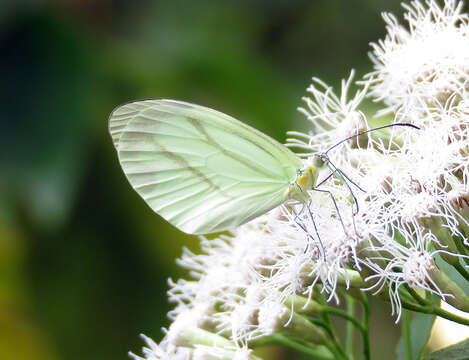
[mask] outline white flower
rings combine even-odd
[[[366,130],[367,120],[365,114],[358,107],[366,96],[370,82],[366,82],[363,88],[357,91],[350,101],[349,96],[350,88],[356,72],[352,70],[348,80],[342,80],[341,93],[340,98],[335,94],[332,88],[317,78],[313,78],[313,82],[307,90],[311,94],[312,98],[303,96],[302,100],[307,104],[306,108],[299,107],[298,110],[305,115],[312,125],[314,132],[309,134],[291,131],[287,134],[293,137],[287,139],[287,146],[294,148],[298,148],[306,152],[300,156],[309,156],[323,152],[344,139],[357,134],[361,131]],[[356,139],[352,139],[350,142],[346,142],[340,151],[347,152],[356,143]]]
[[[142,334],[140,335],[145,341],[148,347],[143,348],[143,357],[138,356],[132,353],[128,354],[135,360],[191,360],[192,350],[188,348],[182,348],[173,346],[169,344],[165,341],[163,341],[158,345],[151,339]]]
[[[338,300],[335,291],[339,277],[344,278],[351,263],[355,263],[354,252],[356,241],[350,226],[347,231],[346,224],[350,224],[352,215],[352,205],[346,197],[350,194],[343,186],[335,188],[334,197],[340,213],[340,217],[330,196],[326,193],[311,192],[310,196],[312,201],[307,207],[300,205],[296,210],[296,215],[285,211],[285,215],[288,219],[287,223],[278,223],[272,234],[270,241],[276,244],[276,263],[265,267],[270,269],[271,276],[264,279],[265,285],[271,291],[282,294],[282,301],[296,294],[301,294],[311,298],[315,284],[321,283],[323,292],[328,293],[330,299],[334,298]]]
[[[447,295],[442,292],[432,278],[431,273],[436,267],[434,257],[436,253],[444,251],[434,251],[430,252],[427,250],[431,243],[436,241],[434,235],[430,233],[422,234],[418,230],[410,234],[404,234],[407,239],[415,239],[412,243],[403,245],[394,240],[385,242],[379,247],[375,247],[376,253],[383,255],[372,258],[368,258],[364,264],[368,266],[375,274],[370,276],[365,280],[374,282],[374,284],[367,289],[373,291],[373,293],[378,293],[386,288],[388,292],[392,307],[392,313],[397,315],[396,323],[399,320],[402,308],[399,291],[401,286],[406,285],[413,287],[417,287],[435,294],[444,299]],[[385,267],[380,266],[380,262],[385,264]]]
[[[280,331],[290,318],[288,308],[283,305],[276,302],[269,301],[264,303],[259,313],[259,326],[263,333],[270,335]]]
[[[466,86],[469,79],[469,32],[467,15],[462,13],[463,2],[455,0],[445,0],[443,9],[439,7],[436,1],[428,0],[423,4],[417,0],[408,5],[403,5],[408,12],[404,16],[408,24],[408,28],[403,27],[392,14],[384,13],[383,17],[386,23],[387,35],[384,40],[372,44],[373,50],[371,56],[376,70],[369,75],[373,78],[372,94],[379,100],[384,102],[394,108],[401,106],[406,107],[405,112],[411,111],[415,112],[425,110],[427,104],[444,103],[452,94],[461,94]]]
[[[233,349],[224,349],[216,347],[210,347],[201,345],[197,345],[193,353],[193,357],[192,360],[251,360],[257,358],[252,355],[252,350],[245,347],[232,350]]]
[[[188,347],[176,346],[166,339],[164,340],[158,345],[151,339],[142,334],[141,336],[145,341],[148,347],[143,348],[143,358],[132,353],[128,354],[135,360],[233,360],[251,360],[260,359],[252,355],[252,351],[246,347],[234,347],[228,346],[222,347],[214,345],[210,346],[209,345],[197,344],[193,346],[193,348]]]

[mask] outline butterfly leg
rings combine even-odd
[[[318,237],[318,241],[320,245],[320,249],[322,250],[323,258],[324,258],[324,262],[326,262],[326,250],[324,246],[318,231],[317,226],[315,222],[313,214],[310,207],[311,207],[312,200],[309,200],[307,207],[309,215],[311,220],[317,237]],[[312,238],[312,237],[310,234],[309,236]]]
[[[358,212],[358,201],[351,188],[348,184],[346,180],[347,180],[352,184],[356,186],[360,191],[367,192],[354,182],[339,169],[332,164],[332,170],[330,167],[331,173],[313,189],[314,191],[325,192],[329,193],[336,209],[340,221],[347,237],[348,235],[343,222],[341,215],[334,197],[330,191],[319,189],[316,188],[321,185],[327,181],[331,177],[336,174],[342,178],[353,198],[357,208],[355,213],[352,207],[352,223],[354,230],[355,234],[357,234],[356,226],[355,221],[355,216]]]
[[[324,179],[318,184],[314,187],[318,187],[322,185],[326,182],[333,176],[338,173],[340,177],[344,182],[348,181],[353,185],[359,189],[361,191],[366,193],[366,191],[348,177],[342,170],[338,169],[335,165],[331,164],[331,168],[330,166],[331,173]]]
[[[335,209],[336,209],[339,220],[343,228],[345,235],[348,236],[343,220],[336,201],[331,191],[320,189],[314,188],[311,190],[323,193],[328,193],[330,196],[334,205]]]
[[[351,180],[346,176],[344,176],[344,173],[334,165],[330,162],[329,161],[327,165],[333,174],[338,174],[338,175],[342,180],[347,187],[353,199],[356,206],[356,210],[355,214],[359,213],[359,206],[358,201],[351,187],[348,182],[348,180]],[[355,185],[356,185],[360,190],[365,191],[358,186],[358,185],[353,182],[351,182]],[[332,199],[333,197],[331,193]],[[315,190],[317,189],[312,189]]]
[[[305,205],[303,202],[301,210],[300,210],[297,215],[293,208],[292,207],[292,211],[295,215],[294,221],[298,224],[299,220],[299,218],[304,211],[305,209]]]
[[[356,183],[349,178],[343,171],[337,168],[336,168],[337,170],[343,178],[347,179],[348,181],[358,189],[363,192],[366,193],[367,191],[365,190]]]
[[[352,222],[354,229],[355,234],[357,234],[356,226],[355,221],[355,215],[358,214],[358,202],[351,190],[349,186],[349,189],[351,193],[354,198],[357,205],[357,211],[354,213],[352,208]],[[365,193],[366,193],[366,191],[362,189],[359,185],[354,182],[343,172],[339,169],[338,168],[339,173],[348,180],[351,184],[355,185],[358,189]]]
[[[305,254],[308,250],[312,239],[314,242],[314,239],[310,234],[307,229],[304,223],[300,218],[300,216],[304,211],[307,206],[304,202],[301,209],[299,213],[296,213],[292,207],[292,213],[296,216],[294,216],[294,221],[301,230],[306,234],[307,238],[307,243],[305,247],[304,252]]]
[[[322,185],[326,182],[333,176],[335,175],[336,171],[335,169],[334,171],[333,171],[324,179],[318,184],[314,187],[318,187]]]
[[[365,190],[358,185],[358,184],[353,181],[341,170],[336,167],[332,164],[331,166],[334,167],[331,169],[330,167],[331,172],[329,175],[318,184],[315,186],[317,187],[321,186],[323,184],[329,180],[329,179],[337,173],[341,173],[340,174],[341,179],[345,182],[345,180],[349,181],[350,183],[356,187],[361,191],[366,193],[366,190]]]

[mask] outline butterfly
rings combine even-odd
[[[185,102],[166,99],[151,99],[130,102],[116,108],[109,117],[109,130],[122,168],[130,184],[153,210],[181,231],[190,234],[206,234],[232,229],[265,213],[289,199],[306,201],[308,190],[316,184],[318,169],[312,165],[305,167],[301,159],[289,149],[270,137],[230,116],[212,109]]]
[[[309,200],[308,191],[316,186],[319,170],[329,163],[327,156],[314,156],[304,162],[289,149],[272,138],[232,117],[218,111],[186,102],[167,99],[151,99],[130,102],[115,108],[109,118],[109,130],[121,167],[132,187],[156,213],[180,230],[189,234],[208,234],[232,229],[265,213],[290,199],[305,203]],[[408,124],[393,124],[388,126],[398,125],[415,126]]]

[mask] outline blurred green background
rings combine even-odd
[[[282,141],[286,130],[308,130],[308,123],[296,110],[313,75],[335,85],[354,68],[362,75],[372,69],[367,56],[370,42],[384,36],[384,27],[379,13],[385,10],[401,14],[399,1],[369,0],[138,1],[7,1],[3,0],[0,13],[2,127],[0,137],[0,359],[31,360],[127,359],[127,351],[139,352],[143,344],[137,335],[142,332],[158,341],[162,335],[160,327],[170,325],[165,315],[170,308],[165,295],[167,277],[177,278],[185,273],[174,264],[183,246],[196,247],[197,239],[178,232],[153,213],[130,187],[121,171],[107,131],[107,117],[114,107],[123,102],[138,98],[167,97],[189,101],[222,110]],[[383,313],[375,312],[373,324],[373,351],[380,359],[393,358],[398,330],[387,306]],[[276,359],[291,358],[291,353],[278,351],[265,358]]]

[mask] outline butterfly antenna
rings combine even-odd
[[[392,127],[394,126],[411,127],[415,129],[420,130],[421,129],[417,126],[409,123],[393,123],[395,124],[390,124],[367,130],[351,136],[344,139],[334,145],[324,152],[325,156],[330,151],[345,142],[349,140],[360,136],[373,131],[380,130],[386,128]]]

